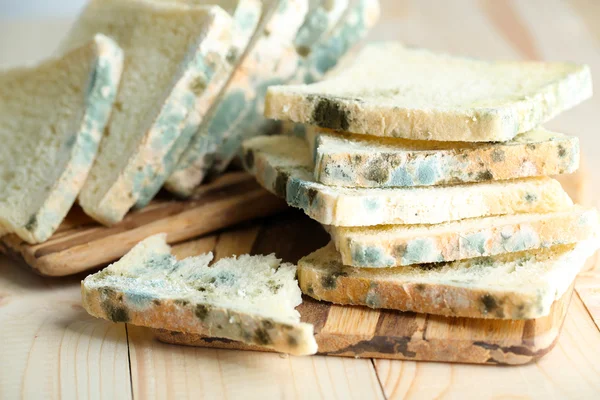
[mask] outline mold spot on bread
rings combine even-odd
[[[334,271],[327,275],[322,276],[321,280],[321,284],[324,289],[328,290],[332,290],[337,288],[337,281],[338,277],[347,277],[348,273],[339,269],[341,270]]]
[[[480,299],[481,302],[483,307],[483,314],[486,315],[494,313],[498,311],[499,305],[496,299],[493,295],[487,293],[483,295],[482,295]]]
[[[258,344],[263,346],[268,345],[272,343],[272,341],[268,332],[265,328],[261,327],[258,327],[254,332],[254,337],[253,335],[254,342]]]
[[[283,284],[279,283],[272,279],[271,279],[267,281],[267,285],[269,289],[272,293],[277,294],[279,290],[283,287]]]
[[[176,305],[184,307],[188,305],[189,303],[189,301],[187,300],[181,299],[178,299],[174,300],[174,302]]]
[[[290,335],[288,335],[287,338],[287,342],[290,347],[296,347],[298,346],[298,342],[296,338],[294,336]]]
[[[384,166],[379,165],[375,162],[366,167],[365,176],[368,180],[370,180],[379,184],[384,184],[389,178],[389,174],[388,169]]]
[[[35,230],[37,225],[37,214],[36,216],[35,214],[31,216],[26,224],[25,223],[25,228],[26,230],[31,232]]]
[[[347,113],[339,103],[325,98],[318,98],[312,114],[312,118],[315,124],[321,127],[328,128],[336,130],[347,131],[350,125],[349,121],[349,117]],[[312,99],[308,100],[312,102]]]
[[[394,265],[396,261],[389,257],[387,257],[382,249],[374,246],[356,246],[353,250],[352,256],[353,262],[360,266],[366,267],[373,266],[379,266],[383,264],[388,265]]]
[[[462,239],[460,244],[464,246],[467,251],[475,252],[482,256],[485,252],[485,247],[487,239],[485,234],[481,232],[478,232],[473,234],[466,236]]]
[[[99,290],[101,301],[101,306],[106,315],[108,319],[114,322],[129,322],[130,318],[127,310],[122,303],[123,299],[123,295],[121,293],[117,293],[114,289],[103,287],[104,288],[99,288]]]
[[[495,179],[492,173],[488,168],[487,170],[479,172],[477,176],[477,179],[480,181],[487,181]]]
[[[154,305],[159,306],[162,304],[160,300],[156,299],[153,299],[152,302]]]
[[[567,153],[565,147],[561,144],[559,145],[558,146],[558,154],[560,158],[562,158],[566,157]]]
[[[538,199],[537,195],[534,193],[526,193],[525,196],[525,200],[529,203],[531,203],[537,201]]]
[[[210,311],[210,307],[206,305],[202,304],[197,304],[194,311],[195,315],[199,320],[204,321],[208,315]]]
[[[310,188],[307,190],[307,194],[309,205],[312,206],[315,199],[318,194],[317,190],[313,189],[315,188]]]
[[[437,249],[433,241],[429,239],[417,239],[411,241],[407,244],[406,249],[402,257],[402,262],[405,264],[410,264],[428,262],[441,261],[441,255]]]
[[[311,284],[309,284],[306,289],[306,294],[311,295],[309,296],[313,296],[315,294],[313,285]]]
[[[439,175],[437,170],[438,164],[436,158],[427,158],[418,166],[417,176],[419,183],[423,185],[429,185],[433,184],[437,180]]]
[[[296,49],[297,53],[302,57],[305,58],[309,55],[311,51],[310,47],[306,46],[300,46],[296,47]]]
[[[274,187],[273,189],[277,195],[286,198],[287,194],[287,186],[289,178],[289,173],[281,171],[280,170],[275,180]]]
[[[495,149],[492,153],[491,155],[492,161],[497,163],[502,162],[505,160],[505,154],[503,150],[501,149]]]
[[[530,143],[529,142],[526,146],[526,148],[533,151],[536,150],[537,145]]]
[[[398,168],[393,171],[390,181],[391,186],[399,186],[403,187],[410,186],[414,186],[413,176],[407,172],[406,168]]]
[[[368,307],[376,309],[381,308],[381,303],[382,305],[381,299],[379,295],[376,291],[377,285],[376,283],[370,283],[370,288],[366,295],[365,299],[365,303]]]
[[[196,76],[190,83],[189,90],[193,93],[197,96],[198,96],[202,95],[205,90],[207,85],[206,83],[206,79],[202,76]]]

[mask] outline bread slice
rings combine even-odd
[[[588,66],[567,63],[525,62],[488,62],[436,53],[427,50],[411,48],[392,42],[370,44],[359,55],[355,64],[331,79],[310,85],[279,86],[271,87],[266,96],[265,117],[304,123],[354,133],[422,140],[453,141],[508,141],[519,133],[526,132],[592,96],[591,74]]]
[[[154,172],[154,176],[144,186],[136,203],[137,208],[145,207],[155,196],[160,190],[168,177],[173,171],[177,162],[188,147],[192,138],[198,130],[202,122],[211,108],[221,101],[221,96],[224,88],[223,79],[215,80],[221,90],[213,100],[200,102],[194,113],[191,114],[178,139],[173,143],[172,147]],[[233,21],[232,43],[226,59],[233,68],[226,68],[222,72],[228,79],[243,58],[249,46],[251,39],[259,32],[258,25],[261,18],[263,5],[261,0],[221,0],[210,4],[221,6],[226,11],[232,15]],[[174,1],[186,4],[206,4],[206,0],[160,0],[169,2]],[[265,1],[265,16],[273,12],[275,0]]]
[[[74,202],[88,174],[93,162],[118,89],[123,63],[123,52],[112,40],[102,35],[96,35],[87,43],[58,58],[46,61],[34,67],[18,68],[0,72],[0,179],[1,194],[0,199],[0,233],[13,232],[29,243],[43,242],[50,237],[62,221]]]
[[[286,200],[289,205],[302,209],[312,218],[323,224],[341,226],[368,226],[386,224],[432,224],[469,218],[525,212],[538,213],[562,210],[571,206],[572,202],[558,181],[545,177],[541,177],[448,186],[385,189],[377,188],[347,188],[326,186],[314,181],[310,154],[306,142],[300,138],[288,136],[260,136],[243,143],[243,161],[246,169],[253,174],[263,187]]]
[[[213,253],[192,257],[178,261],[171,253],[164,233],[147,238],[138,244],[120,260],[97,273],[89,276],[82,283],[82,294],[83,306],[91,315],[116,322],[126,322],[131,324],[232,339],[296,355],[315,354],[317,347],[313,332],[313,325],[300,322],[300,315],[295,309],[301,302],[301,293],[295,279],[296,267],[287,263],[283,263],[272,254],[264,256],[243,256],[222,259],[209,266]]]
[[[526,177],[555,175],[574,172],[579,166],[579,142],[577,138],[539,128],[520,134],[508,142],[484,143],[417,141],[391,138],[382,138],[336,133],[320,128],[309,127],[306,134],[310,144],[314,141],[315,180],[329,186],[362,187],[394,187],[427,186],[509,179]]]
[[[179,161],[174,172],[167,181],[166,188],[177,195],[185,197],[189,196],[197,185],[201,183],[209,171],[214,167],[217,172],[221,171],[238,151],[243,137],[252,136],[273,129],[272,122],[262,118],[262,109],[266,88],[271,85],[305,78],[311,80],[317,79],[335,64],[368,30],[376,19],[378,8],[378,0],[361,0],[341,16],[341,21],[325,39],[316,42],[305,59],[301,55],[308,52],[302,47],[296,47],[293,41],[306,36],[307,31],[322,31],[321,27],[312,25],[310,15],[305,24],[298,28],[302,21],[294,19],[299,24],[294,26],[290,21],[300,15],[297,11],[288,16],[282,14],[264,31],[271,32],[275,31],[279,32],[277,39],[268,34],[259,39],[228,86],[227,93],[214,112],[211,122],[206,122],[192,141],[189,147]],[[327,9],[325,4],[317,8],[309,9],[309,15],[324,14],[337,16],[339,6]],[[282,13],[288,9],[282,8],[278,12]],[[287,32],[289,36],[283,36],[281,32]],[[319,3],[311,3],[316,7]]]
[[[587,258],[598,248],[598,238],[577,244],[561,245],[550,248],[445,263],[427,264],[381,269],[355,268],[343,266],[333,243],[301,259],[298,263],[298,279],[303,292],[316,299],[341,304],[363,305],[373,308],[382,308],[461,317],[505,319],[533,319],[548,315],[552,303],[563,295],[569,287]]]
[[[299,67],[294,78],[287,83],[310,83],[321,80],[338,69],[338,63],[344,65],[347,59],[354,55],[352,50],[359,42],[365,38],[378,19],[380,10],[378,0],[355,0],[332,32],[317,43],[306,58],[299,60]],[[215,161],[210,173],[214,175],[222,173],[234,158],[238,155],[242,142],[246,139],[269,132],[273,134],[280,130],[278,121],[265,121],[262,129],[252,130],[242,130],[240,135],[234,135],[225,140],[216,155]],[[263,93],[260,112],[262,116],[264,99]]]
[[[327,228],[341,256],[342,263],[349,266],[378,268],[437,262],[443,262],[550,247],[555,245],[574,243],[589,239],[597,233],[599,223],[597,209],[576,206],[569,209],[547,213],[528,213],[477,218],[450,222],[437,225],[393,225],[369,227],[339,227],[331,226]]]
[[[232,19],[226,12],[215,6],[194,6],[178,3],[137,0],[92,0],[80,16],[61,48],[65,49],[98,32],[103,32],[122,45],[125,55],[125,64],[122,81],[104,139],[101,143],[97,159],[79,197],[79,203],[87,214],[105,224],[117,223],[136,202],[144,188],[151,182],[172,146],[182,134],[190,134],[190,111],[206,110],[226,81],[232,68],[227,59],[232,41]]]

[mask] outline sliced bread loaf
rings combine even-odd
[[[182,134],[189,134],[189,112],[207,109],[228,78],[231,66],[227,60],[232,41],[232,19],[226,12],[215,6],[194,6],[178,3],[137,0],[92,0],[81,15],[63,44],[62,49],[68,48],[96,32],[103,32],[122,45],[125,55],[125,63],[122,81],[111,117],[95,163],[79,197],[79,202],[86,213],[102,223],[111,224],[120,221],[131,206],[135,204],[142,191],[153,179],[173,145]]]
[[[339,7],[337,0],[332,8],[326,8],[329,3],[320,4],[312,2],[314,8],[308,11],[310,15],[324,14],[328,15],[329,26],[335,18],[342,18],[331,32],[325,31],[324,37],[314,43],[309,52],[302,47],[295,46],[293,36],[286,42],[279,42],[279,47],[274,47],[269,37],[258,43],[253,51],[258,55],[267,51],[260,48],[270,49],[280,48],[279,56],[271,59],[275,69],[271,74],[265,67],[264,57],[248,60],[248,69],[256,79],[251,81],[253,89],[249,91],[247,78],[240,74],[239,80],[234,79],[230,84],[231,94],[228,101],[224,101],[215,112],[214,123],[201,130],[179,162],[175,172],[170,177],[166,186],[170,191],[182,196],[188,196],[192,191],[205,177],[208,172],[217,173],[222,172],[237,153],[242,141],[246,138],[274,130],[273,121],[268,121],[261,116],[267,86],[287,82],[302,81],[311,82],[320,78],[355,44],[363,37],[377,19],[378,11],[378,0],[360,0],[339,17]],[[323,31],[323,27],[313,26],[309,16],[296,34],[296,39],[305,32]],[[244,102],[240,101],[244,92],[251,98]],[[231,116],[232,110],[236,110],[237,119]]]
[[[293,79],[289,80],[288,83],[310,83],[320,80],[337,68],[338,63],[344,64],[351,51],[368,33],[373,25],[377,22],[379,15],[379,0],[355,0],[331,33],[322,38],[311,50],[310,54],[303,58],[299,59],[298,68]],[[266,132],[275,133],[281,130],[279,121],[264,121],[262,129],[252,130],[242,130],[241,134],[232,136],[226,138],[216,154],[214,166],[211,170],[212,175],[223,172],[234,157],[238,155],[242,143],[245,139],[262,134]],[[264,92],[262,97],[260,113],[263,114]]]
[[[74,202],[91,168],[119,86],[123,63],[123,52],[112,40],[102,35],[96,35],[90,41],[58,58],[46,61],[34,67],[20,68],[0,72],[0,185],[2,192],[0,199],[0,233],[13,232],[29,243],[43,242],[50,237],[62,221]]]
[[[455,141],[504,141],[512,139],[516,134],[528,131],[591,96],[592,88],[590,71],[587,66],[565,63],[521,62],[489,62],[440,54],[426,50],[409,48],[397,43],[388,42],[368,45],[357,58],[358,61],[332,78],[310,85],[278,86],[270,88],[266,97],[265,116],[272,118],[316,125],[322,127],[354,133],[422,140]]]
[[[576,206],[569,209],[547,213],[528,213],[477,218],[450,222],[437,225],[393,225],[369,227],[326,227],[341,255],[342,264],[350,266],[378,268],[437,262],[443,262],[550,247],[559,244],[567,244],[589,239],[597,233],[599,221],[596,209]]]
[[[349,304],[441,315],[480,318],[511,319],[533,319],[547,315],[553,302],[561,297],[572,283],[585,261],[598,247],[597,238],[577,244],[561,245],[551,248],[457,261],[450,263],[426,264],[383,269],[354,268],[343,265],[333,243],[301,259],[298,264],[298,279],[303,292],[316,299],[341,304]]]
[[[171,254],[165,234],[150,237],[139,243],[120,260],[97,273],[89,276],[82,283],[82,294],[83,306],[91,315],[116,322],[123,322],[150,327],[231,339],[297,355],[315,354],[317,348],[312,325],[300,322],[300,314],[294,309],[302,302],[301,293],[295,279],[296,269],[294,265],[283,263],[273,255],[259,256],[242,255],[238,257],[221,259],[209,267],[212,253],[191,257],[179,261]]]
[[[203,179],[206,170],[212,163],[214,153],[221,142],[221,137],[236,129],[240,129],[240,124],[257,105],[256,92],[267,82],[289,73],[289,66],[285,58],[280,59],[292,41],[301,25],[308,10],[307,0],[276,0],[268,10],[264,12],[256,34],[248,47],[248,51],[218,100],[209,111],[198,130],[193,136],[188,146],[167,173],[168,177],[165,184],[166,189],[182,197],[188,197]]]
[[[547,177],[528,178],[457,185],[408,188],[348,188],[327,186],[314,181],[311,159],[306,142],[302,139],[290,136],[260,136],[243,143],[243,161],[246,169],[253,174],[261,185],[278,196],[285,198],[289,205],[303,209],[310,217],[323,224],[341,226],[368,226],[384,224],[431,224],[477,217],[525,212],[537,213],[562,210],[571,206],[572,202],[557,181]]]
[[[491,143],[442,142],[383,138],[336,133],[320,128],[308,127],[307,138],[314,148],[315,170],[315,180],[327,185],[353,187],[390,187],[425,186],[511,179],[534,176],[547,176],[574,172],[579,166],[579,143],[577,138],[539,128],[520,134],[509,142]]]

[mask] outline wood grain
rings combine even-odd
[[[79,279],[70,279],[58,282],[48,281],[25,270],[3,259],[0,263],[0,399],[25,398],[76,398],[96,398],[109,399],[130,397],[130,386],[125,325],[107,324],[89,316],[80,305]]]

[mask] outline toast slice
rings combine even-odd
[[[178,3],[137,0],[92,0],[81,14],[61,48],[67,49],[87,37],[101,31],[123,46],[125,58],[122,82],[107,129],[107,133],[101,143],[97,158],[79,197],[79,203],[87,214],[100,222],[108,225],[118,222],[136,202],[143,190],[153,179],[169,151],[181,135],[193,131],[189,125],[193,111],[201,114],[212,102],[230,75],[231,69],[228,57],[232,41],[232,18],[217,6],[194,6]]]
[[[82,283],[82,296],[83,306],[91,315],[116,322],[124,322],[143,326],[231,339],[296,355],[316,354],[317,347],[313,332],[313,325],[300,322],[300,314],[294,309],[302,302],[301,293],[295,279],[296,268],[293,264],[283,263],[273,255],[259,256],[242,255],[237,258],[224,258],[209,266],[213,257],[211,253],[184,259],[179,261],[172,255],[164,233],[147,238],[138,244],[120,260],[97,273],[89,276]]]
[[[378,20],[380,9],[378,0],[355,0],[331,33],[318,42],[311,50],[310,54],[304,58],[299,60],[299,66],[294,78],[287,83],[310,83],[321,80],[331,73],[338,70],[338,66],[346,64],[348,58],[355,56],[352,51],[356,45],[363,40]],[[216,159],[210,173],[214,175],[222,173],[234,158],[238,155],[242,142],[248,138],[269,132],[274,134],[281,130],[279,121],[267,121],[263,123],[263,128],[255,131],[243,130],[240,135],[235,135],[225,140],[216,155]],[[259,110],[262,116],[264,106]],[[264,103],[264,95],[261,105]]]
[[[60,57],[46,61],[34,67],[18,68],[0,72],[0,179],[1,194],[0,199],[0,234],[12,232],[29,243],[43,242],[51,236],[62,221],[74,202],[90,171],[118,89],[123,65],[123,54],[118,45],[110,39],[102,35],[96,35],[90,41]]]
[[[264,14],[262,13],[263,5],[261,0],[221,0],[210,4],[219,6],[232,15],[233,21],[232,43],[226,59],[233,68],[224,70],[223,74],[229,79],[244,57],[250,46],[251,40],[260,32],[259,22],[271,15],[276,5],[275,0],[265,1]],[[160,190],[168,177],[173,171],[176,164],[188,147],[192,139],[197,132],[212,107],[220,102],[224,88],[223,81],[219,79],[220,93],[210,102],[200,102],[195,112],[191,114],[186,126],[182,129],[182,133],[165,156],[162,163],[158,165],[152,177],[143,188],[136,202],[136,208],[145,207],[156,195]],[[175,1],[186,4],[206,5],[206,0],[159,0],[168,2]]]
[[[544,249],[457,261],[449,263],[425,264],[383,269],[354,268],[343,265],[333,243],[301,259],[298,263],[298,278],[302,291],[313,298],[340,304],[364,305],[373,308],[382,308],[450,316],[502,319],[533,319],[548,315],[552,303],[563,295],[572,283],[585,261],[598,247],[598,238],[576,244],[560,245]]]
[[[556,180],[546,177],[540,177],[457,185],[408,188],[348,188],[327,186],[314,181],[311,158],[306,141],[300,138],[289,136],[260,136],[243,143],[243,162],[246,169],[255,176],[258,182],[269,191],[285,199],[289,205],[303,209],[307,215],[325,225],[348,226],[368,226],[386,224],[433,224],[470,218],[527,212],[539,213],[563,210],[571,206],[572,201]]]
[[[589,66],[566,63],[526,62],[488,62],[406,47],[398,43],[384,42],[368,45],[357,58],[357,62],[334,77],[312,85],[277,86],[269,88],[266,98],[265,117],[308,124],[353,133],[421,140],[452,141],[508,141],[519,133],[526,132],[592,96],[592,85]]]
[[[312,81],[320,78],[355,44],[362,38],[377,19],[378,7],[378,0],[363,0],[351,6],[340,18],[338,14],[338,6],[326,9],[327,4],[309,10],[309,15],[303,25],[287,39],[278,42],[278,47],[274,47],[272,36],[267,36],[256,44],[252,52],[255,58],[248,57],[242,70],[250,71],[253,78],[249,87],[247,78],[240,71],[229,85],[227,96],[214,112],[213,122],[204,126],[194,139],[178,163],[176,170],[167,181],[166,188],[177,195],[185,197],[190,195],[195,187],[202,182],[208,172],[218,173],[225,169],[231,160],[238,152],[244,138],[254,136],[273,129],[273,121],[267,121],[262,116],[262,110],[266,89],[269,85],[305,79]],[[321,32],[322,28],[312,25],[310,15],[325,14],[329,16],[328,21],[334,21],[332,15],[342,20],[329,33],[325,31],[325,39],[318,40],[306,55],[306,49],[295,46],[294,41],[306,35],[301,32]],[[280,49],[270,59],[261,54],[272,54],[274,48]],[[266,60],[270,60],[273,71],[265,68]],[[232,109],[238,114],[237,118],[231,117]],[[243,92],[249,97],[242,101]]]
[[[443,262],[551,247],[560,244],[570,244],[589,239],[596,235],[599,222],[597,209],[574,206],[573,208],[549,213],[529,213],[478,218],[450,222],[437,225],[393,225],[369,227],[327,227],[344,265],[359,267],[379,268],[438,262]]]
[[[577,170],[580,158],[578,138],[538,128],[518,135],[511,141],[495,143],[440,142],[428,141],[418,141],[390,138],[382,138],[336,133],[319,128],[307,127],[307,139],[314,148],[315,170],[315,180],[326,185],[352,187],[398,187],[427,186],[512,179],[535,176],[546,176],[571,173]]]

